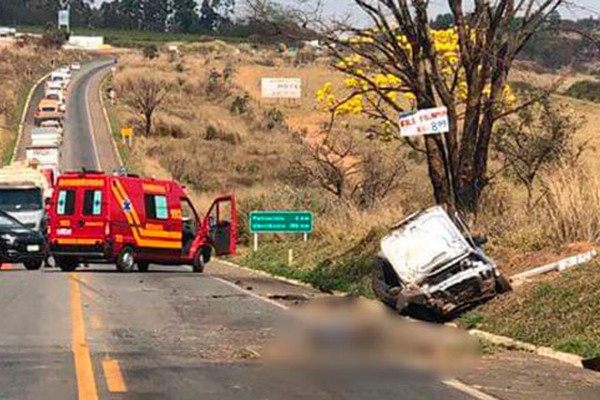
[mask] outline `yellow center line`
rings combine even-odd
[[[120,393],[127,392],[127,388],[121,372],[121,369],[118,361],[114,359],[106,358],[102,361],[102,365],[109,392]]]
[[[98,398],[91,357],[86,341],[84,320],[81,299],[81,294],[80,285],[74,274],[70,274],[70,289],[71,311],[71,345],[74,359],[77,378],[78,392],[78,400],[97,400]]]

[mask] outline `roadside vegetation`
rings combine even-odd
[[[462,317],[461,321],[465,326],[474,327],[523,341],[553,348],[557,350],[573,353],[586,357],[596,357],[600,355],[600,344],[598,340],[600,329],[597,313],[600,306],[600,275],[598,271],[600,264],[594,262],[588,265],[568,271],[560,275],[549,276],[538,282],[520,288],[515,293],[495,299],[477,310]]]
[[[53,41],[44,36],[40,39],[25,39],[0,50],[0,79],[2,86],[0,93],[0,165],[6,164],[10,161],[16,141],[23,109],[30,91],[34,84],[45,74],[62,65],[69,65],[72,61],[84,59],[84,55],[77,52],[67,52],[56,50]]]
[[[134,51],[122,57],[112,85],[117,90],[117,104],[111,112],[118,126],[133,125],[137,133],[129,167],[147,175],[172,177],[188,185],[203,212],[217,193],[234,192],[240,204],[240,241],[244,246],[234,260],[245,265],[307,282],[325,291],[339,290],[370,296],[370,261],[388,227],[407,214],[434,204],[435,195],[448,197],[442,161],[434,180],[427,163],[442,157],[422,140],[407,143],[394,138],[396,111],[409,107],[423,95],[379,71],[361,69],[360,61],[344,63],[353,49],[365,54],[372,38],[364,37],[343,55],[332,56],[305,45],[291,51],[284,46],[223,42],[178,43],[176,52],[166,43],[153,50]],[[518,63],[493,102],[506,113],[491,129],[475,130],[474,142],[483,135],[490,139],[484,185],[476,194],[468,191],[472,181],[465,181],[463,207],[475,233],[488,235],[487,249],[507,276],[593,247],[600,237],[600,185],[597,180],[596,130],[600,106],[547,92],[549,87],[566,76],[528,56],[526,63]],[[587,355],[597,353],[591,334],[574,335],[576,325],[590,316],[582,312],[566,327],[541,336],[536,332],[547,327],[539,317],[553,309],[533,300],[547,295],[552,302],[581,290],[584,304],[592,295],[591,286],[581,285],[583,274],[593,270],[589,267],[541,284],[553,287],[545,291],[532,284],[500,298],[465,316],[470,323],[494,332]],[[316,230],[305,243],[299,236],[260,235],[258,252],[251,251],[247,220],[249,211],[270,209],[310,210],[315,214]],[[260,98],[260,77],[302,77],[304,97],[299,101],[269,101]],[[149,78],[156,81],[167,93],[148,118],[144,105],[133,100]],[[368,105],[368,94],[359,101],[351,91],[365,89],[364,75],[378,83],[370,95],[387,97],[393,103],[375,118]],[[441,31],[435,45],[447,50],[442,57],[450,63],[457,54],[452,31]],[[449,105],[461,113],[468,93],[458,89]],[[517,85],[516,74],[543,76],[546,84],[540,85],[533,79]],[[489,89],[482,85],[478,101],[489,101]],[[570,78],[570,85],[589,78],[587,73]],[[463,75],[457,75],[458,88],[466,86]],[[586,58],[586,70],[593,71],[593,63]],[[560,288],[565,281],[571,286],[568,293]],[[510,325],[502,322],[512,314],[514,321]],[[293,263],[288,263],[289,250],[293,250]],[[534,107],[519,107],[530,100]],[[560,325],[561,313],[553,320]],[[403,42],[404,49],[415,48]]]

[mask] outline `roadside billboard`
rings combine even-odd
[[[68,44],[73,47],[85,50],[97,50],[102,48],[104,44],[104,36],[77,36],[73,35],[69,37]]]
[[[302,80],[299,78],[261,78],[261,90],[262,98],[269,99],[300,99],[302,96]]]

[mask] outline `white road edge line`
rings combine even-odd
[[[92,121],[92,116],[90,111],[89,102],[90,101],[89,96],[89,89],[90,85],[88,80],[85,89],[85,97],[86,111],[88,115],[88,122],[91,138],[92,136],[92,143],[96,160],[97,169],[102,170],[101,164],[96,141],[95,134]],[[94,73],[90,79],[93,79]]]
[[[37,88],[49,77],[51,73],[47,73],[38,80],[32,87],[29,92],[28,97],[24,106],[21,117],[19,125],[17,137],[13,151],[11,159],[11,164],[15,162],[20,144],[22,140],[23,133],[25,128],[25,121],[27,117],[33,96]]]
[[[451,380],[446,380],[442,381],[443,384],[454,389],[462,392],[479,400],[499,400],[498,398],[487,394],[476,389],[458,380],[454,379],[449,379]]]
[[[268,298],[261,296],[248,290],[243,289],[234,283],[228,281],[222,278],[216,277],[211,277],[224,284],[252,297],[277,307],[284,310],[289,310],[289,307],[283,304],[277,302]]]
[[[124,164],[122,157],[118,149],[117,143],[114,136],[115,134],[113,130],[107,110],[104,102],[102,89],[103,83],[109,74],[107,74],[101,81],[99,85],[99,97],[102,109],[104,115],[105,121],[106,126],[110,135],[110,138],[113,145],[113,149],[119,162],[122,167]]]

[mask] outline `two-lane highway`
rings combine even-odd
[[[83,64],[81,70],[74,72],[67,94],[67,111],[65,117],[65,130],[62,148],[61,171],[80,170],[84,168],[88,170],[103,170],[111,172],[120,165],[112,146],[112,138],[104,120],[104,116],[100,101],[100,82],[109,72],[114,63],[114,59],[102,59]],[[23,160],[25,156],[25,149],[31,142],[31,130],[33,126],[33,115],[37,106],[44,93],[44,82],[35,88],[29,105],[22,137],[19,142],[16,156],[17,160]]]
[[[112,59],[83,64],[81,71],[77,73],[69,89],[69,96],[67,104],[67,112],[65,118],[65,134],[63,148],[62,170],[79,170],[83,168],[90,170],[101,170],[106,167],[116,167],[115,162],[108,163],[114,159],[112,149],[100,148],[95,134],[96,126],[92,117],[92,104],[97,106],[99,94],[97,86],[92,84],[99,76],[103,76],[110,71],[110,67],[115,64]],[[108,168],[107,172],[112,172],[112,169]]]
[[[290,317],[287,309],[272,298],[298,298],[316,296],[315,291],[295,286],[217,262],[211,262],[205,274],[194,274],[189,267],[151,268],[149,273],[120,274],[111,266],[93,265],[68,274],[52,269],[30,272],[18,267],[0,271],[0,399],[274,399],[485,399],[594,399],[600,387],[600,380],[563,365],[549,364],[534,373],[545,383],[529,382],[533,368],[523,356],[510,365],[499,361],[466,375],[467,381],[498,397],[492,397],[459,382],[400,368],[354,368],[330,371],[303,371],[261,362],[262,352],[273,339],[276,327],[286,323]],[[84,66],[71,85],[63,153],[63,169],[100,168],[110,172],[119,164],[98,98],[99,83],[103,75],[109,72],[111,61],[97,61]],[[560,377],[579,378],[578,385],[562,389]],[[25,134],[21,146],[28,142]]]

